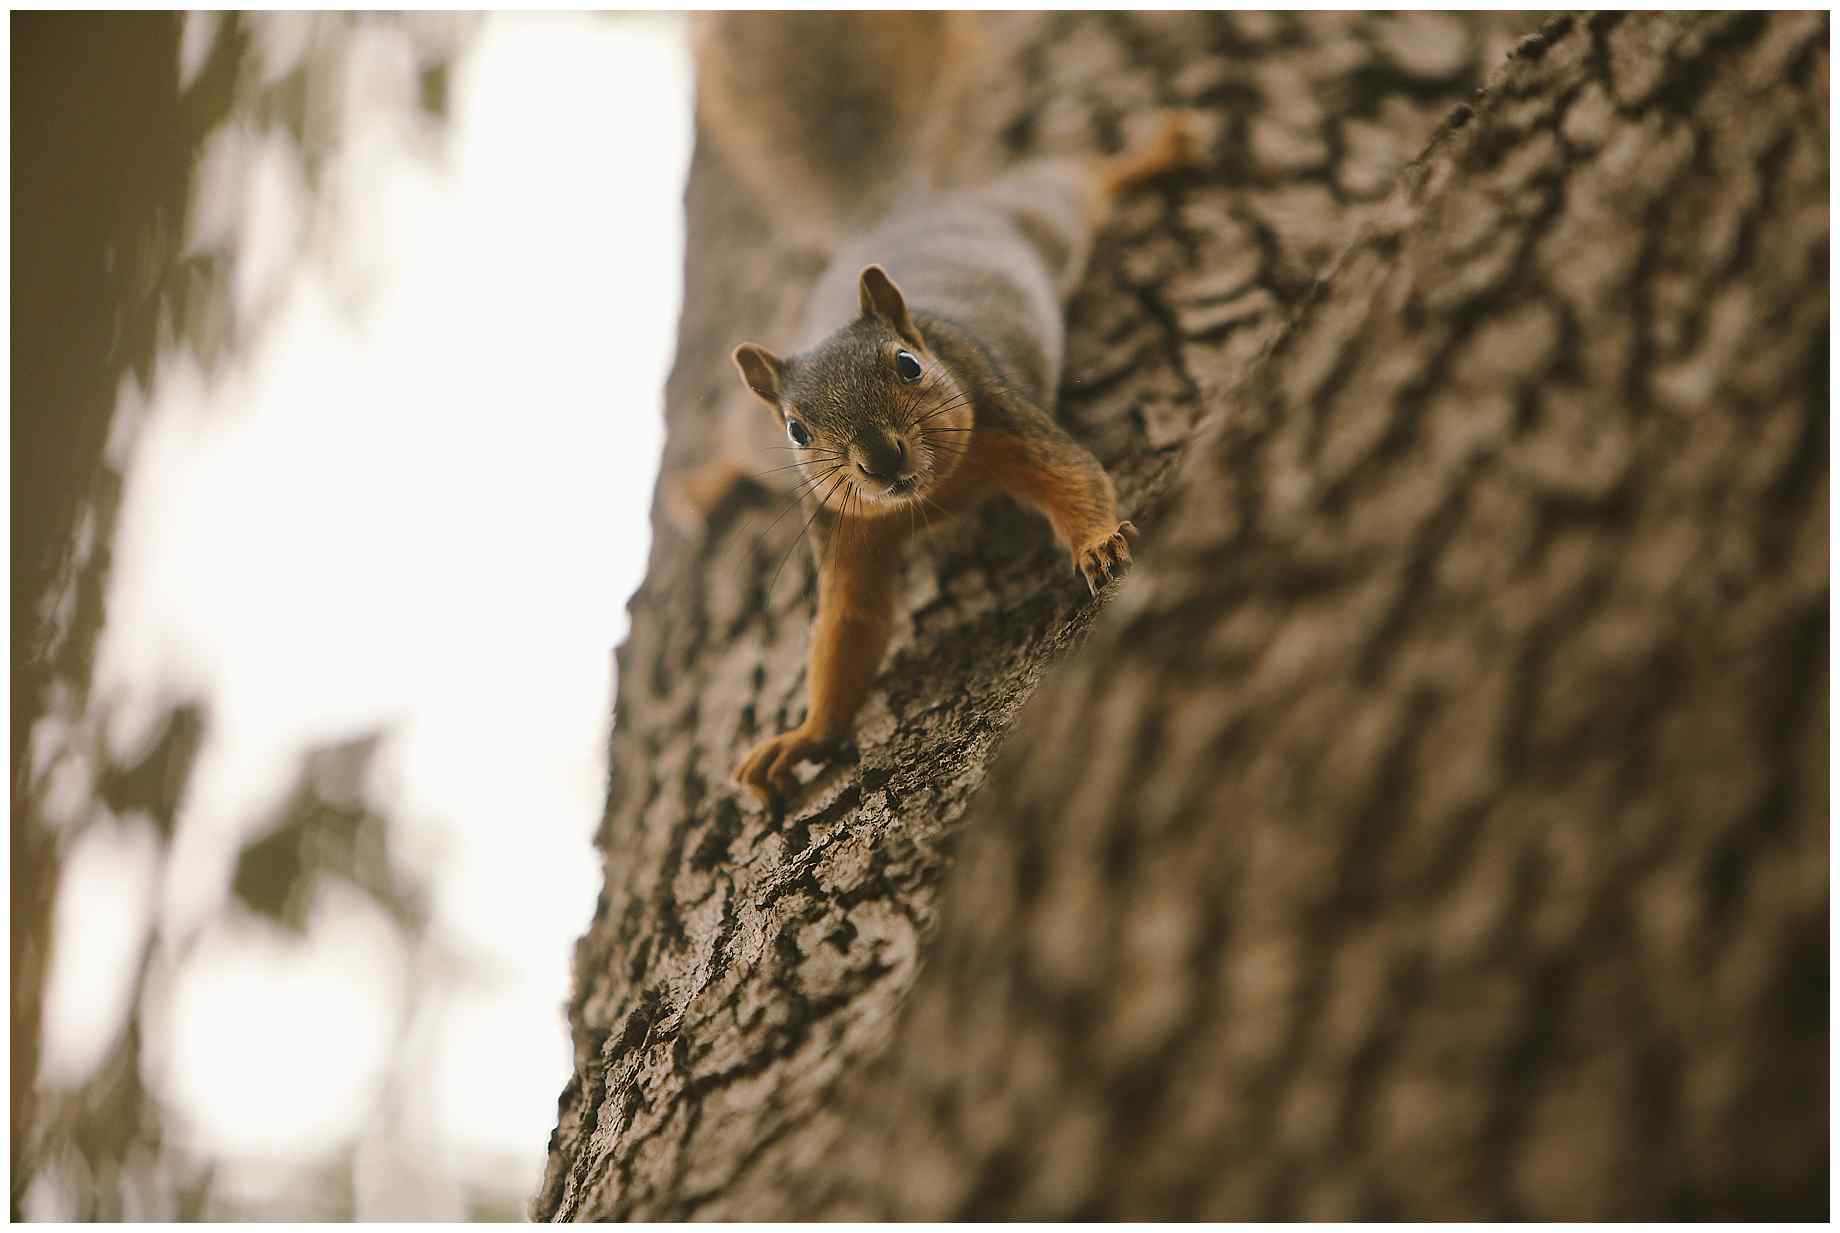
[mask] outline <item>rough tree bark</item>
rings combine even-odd
[[[661,536],[621,659],[603,897],[576,959],[576,1061],[536,1211],[541,1217],[1636,1216],[1819,1214],[1826,1199],[1827,21],[1818,15],[1559,19],[1525,40],[1465,107],[1513,28],[1482,18],[1036,15],[1007,18],[986,118],[1017,149],[1114,142],[1134,112],[1187,101],[1219,118],[1210,172],[1140,204],[1101,252],[1073,315],[1064,416],[1110,467],[1147,538],[1138,572],[1011,737],[1004,732],[1049,665],[1082,640],[1094,614],[1037,528],[1005,509],[944,534],[909,567],[907,621],[861,729],[859,762],[821,773],[782,821],[745,810],[724,775],[759,728],[796,719],[808,594],[762,592],[783,540],[724,562],[747,532],[724,521],[697,547]],[[686,466],[735,402],[720,354],[746,323],[790,320],[816,259],[777,247],[700,145],[687,197],[690,258],[666,466]]]

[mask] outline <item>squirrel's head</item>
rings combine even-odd
[[[826,507],[855,513],[886,512],[924,498],[928,490],[953,471],[967,447],[972,415],[969,397],[942,359],[930,350],[908,311],[901,293],[879,265],[869,265],[859,275],[861,315],[808,350],[783,360],[758,344],[744,343],[733,354],[744,383],[777,412],[810,489]]]

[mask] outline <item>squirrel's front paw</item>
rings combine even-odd
[[[803,760],[823,761],[832,748],[831,743],[817,738],[799,728],[762,741],[736,768],[733,777],[735,783],[749,790],[765,805],[789,795],[798,785],[792,769]]]
[[[1102,586],[1124,575],[1132,564],[1129,540],[1137,535],[1137,528],[1129,520],[1119,523],[1116,529],[1089,542],[1078,549],[1075,554],[1076,566],[1085,579],[1091,592],[1096,595]]]

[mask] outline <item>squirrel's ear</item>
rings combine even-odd
[[[916,346],[924,347],[924,341],[909,314],[902,294],[880,265],[870,264],[862,270],[859,279],[859,295],[862,314],[866,317],[877,317],[887,322],[900,336]]]
[[[745,343],[737,347],[733,354],[733,360],[744,382],[759,398],[776,407],[779,403],[783,368],[782,361],[771,352],[757,344]]]

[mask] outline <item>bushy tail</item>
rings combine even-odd
[[[933,187],[956,131],[964,91],[984,45],[978,14],[961,12],[728,12],[701,14],[694,27],[699,140],[711,144],[780,231],[828,247],[881,218],[902,194]]]

